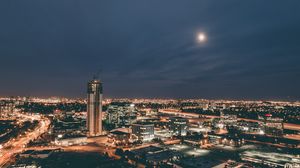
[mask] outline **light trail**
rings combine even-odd
[[[37,127],[32,131],[27,131],[26,130],[25,135],[16,137],[14,140],[11,140],[7,142],[3,145],[3,149],[0,149],[0,167],[4,167],[15,155],[22,152],[27,144],[32,140],[36,139],[37,138],[42,134],[46,132],[47,132],[48,129],[50,124],[50,120],[48,118],[42,117],[38,115],[33,115],[21,114],[20,112],[19,117],[23,117],[22,121],[29,120],[35,120],[39,121],[39,123]]]

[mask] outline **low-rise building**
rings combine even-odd
[[[54,142],[56,144],[54,145],[63,146],[79,145],[83,145],[87,143],[87,137],[85,136],[77,136],[73,137],[66,137],[56,138]]]
[[[150,123],[141,123],[137,124],[133,124],[132,127],[132,133],[134,137],[135,135],[135,139],[142,141],[151,141],[154,137],[154,124]]]
[[[115,131],[111,131],[108,135],[108,142],[112,143],[116,145],[125,145],[129,143],[130,139],[130,133],[122,131],[117,130]]]
[[[170,119],[170,130],[172,131],[173,135],[180,136],[186,136],[188,128],[188,120],[186,118],[178,117],[173,117],[171,118]]]
[[[221,121],[222,121],[224,125],[228,126],[232,126],[237,124],[238,120],[237,119],[237,115],[230,115],[226,114],[228,115],[222,115],[221,117]]]
[[[265,116],[260,117],[260,118],[263,122],[264,132],[265,134],[278,137],[282,137],[283,135],[284,126],[283,123],[283,119],[281,118],[274,117],[270,114],[266,114]]]
[[[179,153],[165,148],[154,146],[150,146],[148,147],[137,149],[130,151],[130,156],[133,158],[129,158],[140,162],[138,161],[146,162],[146,166],[147,165],[155,167],[168,162],[174,159],[179,159],[177,158],[183,157]]]
[[[8,167],[10,168],[40,168],[42,167],[34,164],[15,164],[10,166]]]
[[[49,157],[52,153],[56,151],[57,150],[28,150],[26,151],[22,152],[24,153],[19,154],[20,157],[27,158],[29,157],[34,158],[45,158]]]

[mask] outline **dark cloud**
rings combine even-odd
[[[290,1],[284,2],[277,0],[262,1],[258,0],[241,1],[237,0],[221,1],[212,0],[208,1],[194,0],[189,1],[173,0],[161,1],[157,0],[151,1],[143,0],[123,1],[119,0],[105,1],[58,0],[46,1],[0,1],[0,8],[0,84],[0,95],[22,95],[84,97],[86,83],[98,70],[102,69],[101,77],[104,82],[106,97],[151,97],[200,98],[234,98],[257,99],[300,99],[300,68],[299,64],[300,60],[300,15],[298,9],[300,2],[296,1]],[[205,32],[208,38],[207,42],[203,44],[198,43],[196,37],[198,32]]]

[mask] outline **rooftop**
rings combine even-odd
[[[115,130],[117,131],[113,131],[109,132],[112,134],[119,135],[127,135],[131,133]]]

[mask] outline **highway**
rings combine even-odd
[[[38,125],[34,130],[25,132],[25,135],[19,135],[19,136],[15,138],[10,140],[4,144],[2,144],[2,149],[0,149],[0,167],[4,167],[12,160],[15,155],[21,152],[25,149],[25,147],[30,141],[35,139],[39,137],[43,133],[47,132],[50,124],[50,120],[46,118],[39,115],[35,115],[21,114],[22,113],[18,114],[20,118],[23,118],[19,121],[34,120],[40,121]]]

